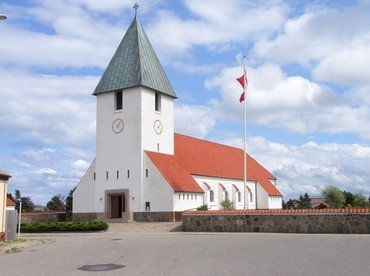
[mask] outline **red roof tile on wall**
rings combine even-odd
[[[175,133],[174,137],[175,147],[175,155],[170,155],[153,152],[145,151],[148,156],[174,190],[180,192],[204,192],[200,187],[191,175],[196,175],[244,180],[243,169],[243,150],[221,144],[195,138]],[[275,186],[270,181],[270,179],[275,180],[276,178],[251,157],[247,154],[247,172],[248,180],[257,181],[270,196],[281,196],[281,194]]]

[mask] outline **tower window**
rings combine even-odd
[[[160,148],[159,143],[157,143],[157,150],[159,153]]]
[[[96,180],[96,172],[94,172],[93,176],[93,180]]]
[[[122,110],[123,108],[123,93],[122,91],[119,91],[115,92],[115,109],[118,110]]]
[[[108,171],[106,171],[106,179],[108,179]]]
[[[148,177],[148,169],[146,169],[146,177]]]
[[[161,95],[159,93],[155,93],[155,111],[160,112],[161,112]]]
[[[119,179],[119,171],[117,169],[117,179]]]
[[[127,178],[130,178],[130,170],[127,170]]]

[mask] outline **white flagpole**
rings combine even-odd
[[[247,192],[246,194],[247,188],[247,167],[246,148],[246,139],[247,135],[246,118],[246,91],[247,87],[246,70],[246,58],[244,55],[244,62],[243,66],[244,72],[244,87],[243,91],[244,95],[244,120],[244,155],[243,153],[244,159],[244,167],[243,165],[244,171],[244,209],[247,209]]]

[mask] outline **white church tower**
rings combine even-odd
[[[144,167],[144,150],[174,155],[174,124],[173,101],[177,97],[136,15],[135,17],[106,69],[93,94],[97,98],[96,143],[96,158],[75,190],[73,200],[73,210],[74,216],[90,214],[100,219],[113,218],[121,218],[129,221],[131,212],[140,212],[150,209],[144,198],[143,179],[148,175],[148,169]]]

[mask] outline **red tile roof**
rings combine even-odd
[[[175,133],[174,135],[175,151],[175,156],[151,152],[146,152],[149,157],[175,191],[198,191],[202,190],[191,175],[197,175],[224,178],[243,180],[243,150],[225,145]],[[276,180],[276,178],[251,157],[247,154],[247,176],[248,180],[257,181],[270,196],[281,196],[281,194],[269,179]]]
[[[16,203],[11,199],[7,197],[6,206],[16,206]]]
[[[174,155],[171,155],[153,152],[145,151],[147,155],[161,173],[162,175],[173,189],[176,192],[191,192],[202,193],[204,192],[187,170],[183,166],[178,163]]]

